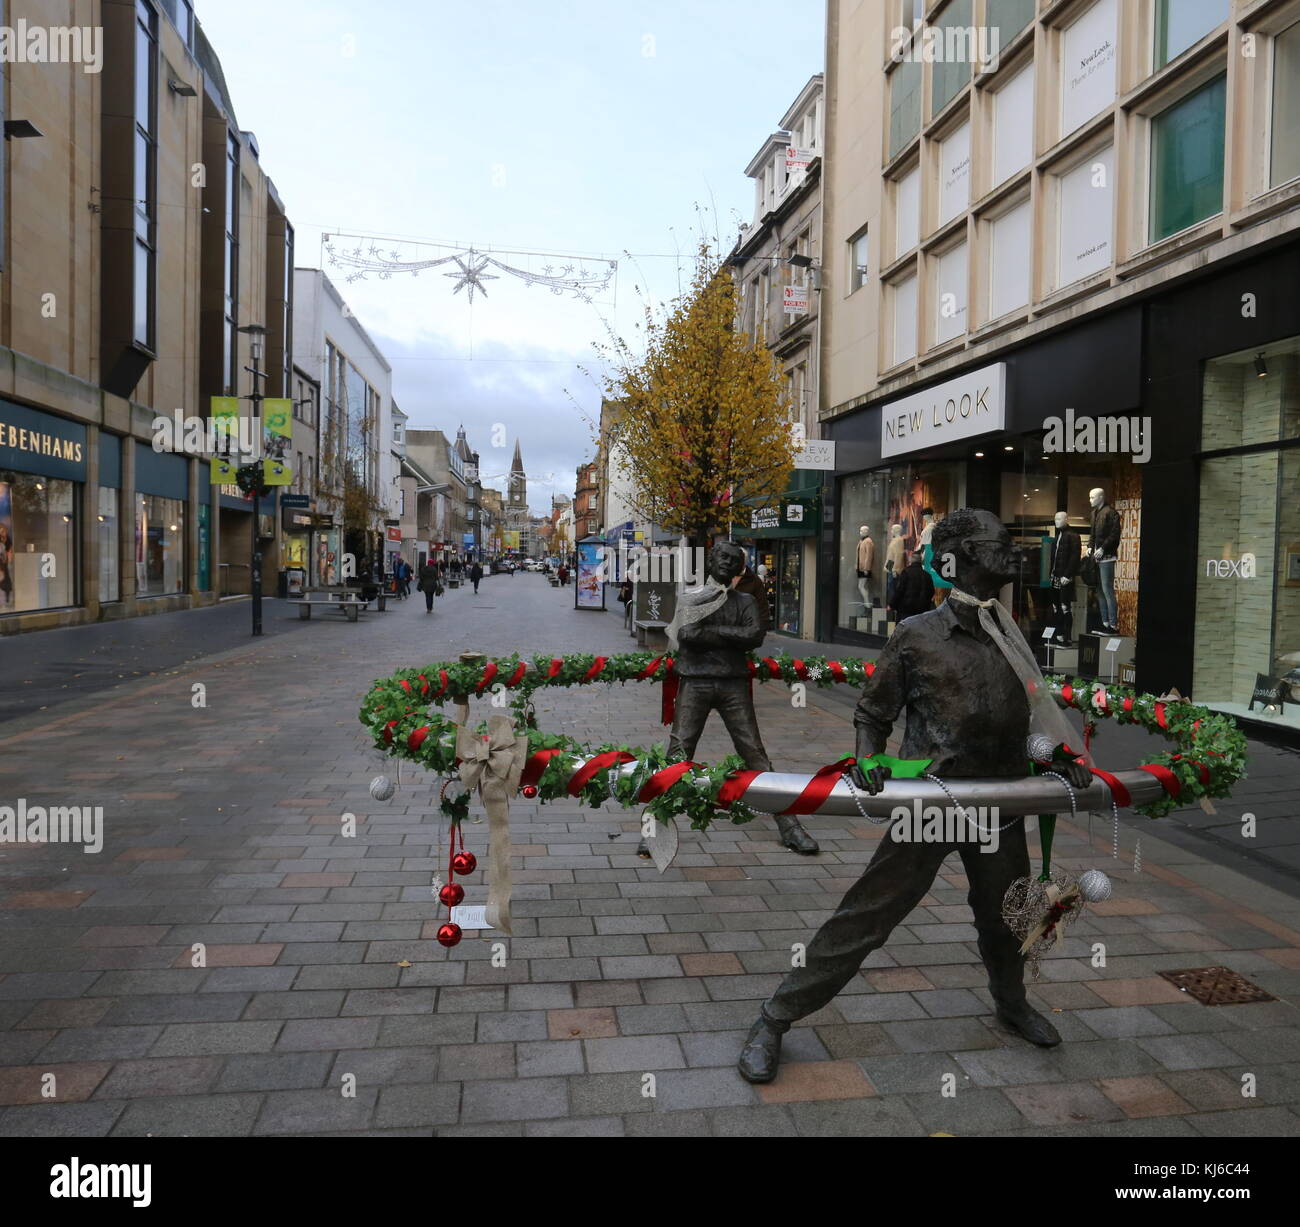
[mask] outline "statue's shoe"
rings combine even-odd
[[[769,1083],[775,1078],[778,1070],[784,1028],[779,1028],[761,1015],[751,1028],[741,1052],[738,1063],[738,1071],[744,1079],[751,1083]]]
[[[776,820],[782,845],[802,855],[811,855],[820,852],[819,846],[815,840],[802,826],[798,819],[792,816],[778,816]]]
[[[1026,1004],[1011,1010],[997,1010],[996,1015],[997,1021],[1023,1038],[1036,1045],[1044,1047],[1053,1047],[1061,1044],[1061,1037],[1051,1022]]]

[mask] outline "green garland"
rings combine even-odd
[[[611,798],[632,809],[647,777],[669,764],[665,749],[607,743],[594,747],[536,729],[531,699],[537,689],[599,682],[662,681],[670,658],[643,651],[609,656],[594,678],[590,677],[600,657],[591,654],[525,659],[516,654],[478,662],[440,662],[422,669],[405,669],[373,683],[359,714],[380,752],[414,761],[443,776],[455,773],[455,724],[450,718],[428,710],[462,695],[511,694],[509,705],[528,740],[530,757],[540,750],[558,750],[536,783],[542,802],[563,797],[576,764],[606,751],[623,751],[639,761],[636,771],[609,784],[609,771],[596,772],[577,799],[598,807]],[[1181,700],[1165,702],[1123,687],[1077,678],[1048,677],[1047,685],[1094,727],[1099,716],[1139,725],[1173,740],[1176,748],[1143,759],[1170,769],[1182,785],[1178,799],[1166,795],[1137,809],[1152,818],[1207,797],[1227,797],[1233,784],[1246,773],[1246,739],[1231,718]],[[695,829],[704,830],[717,816],[719,789],[744,762],[731,754],[715,765],[692,766],[681,779],[645,806],[659,820],[685,815]],[[875,666],[860,659],[799,658],[783,654],[769,657],[752,656],[756,680],[826,687],[843,683],[861,688]],[[750,822],[756,814],[741,801],[725,808],[732,823]],[[452,804],[462,808],[468,800],[442,801],[444,813]]]

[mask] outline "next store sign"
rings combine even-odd
[[[881,457],[904,455],[925,448],[937,447],[952,441],[1003,430],[1005,423],[1005,403],[1006,363],[998,363],[963,375],[922,392],[901,398],[882,407]]]

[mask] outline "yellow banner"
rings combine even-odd
[[[210,410],[215,436],[237,437],[237,425],[240,401],[238,397],[215,397],[210,397]]]
[[[236,469],[227,459],[220,457],[212,457],[210,461],[210,483],[225,485],[235,483]]]
[[[271,486],[283,486],[292,484],[293,476],[288,464],[276,459],[269,458],[262,461],[264,484]]]

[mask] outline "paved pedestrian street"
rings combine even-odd
[[[522,573],[487,577],[480,593],[448,591],[429,616],[418,599],[349,622],[322,615],[298,626],[286,601],[266,604],[276,634],[38,710],[0,726],[0,787],[7,805],[104,807],[102,851],[61,844],[4,844],[0,873],[0,1135],[206,1135],[1019,1135],[1292,1136],[1300,1132],[1300,909],[1295,898],[1208,858],[1213,848],[1163,841],[1158,824],[1124,815],[1121,861],[1112,859],[1110,822],[1060,824],[1055,861],[1069,871],[1104,868],[1116,890],[1073,926],[1029,992],[1065,1038],[1058,1049],[1036,1049],[994,1024],[957,858],[949,859],[930,893],[832,1004],[790,1031],[778,1080],[752,1087],[734,1069],[741,1041],[759,1006],[870,858],[882,830],[860,819],[806,819],[823,851],[805,859],[779,847],[771,819],[684,835],[676,863],[662,874],[636,855],[637,812],[513,801],[514,936],[475,932],[447,951],[432,936],[445,915],[429,888],[443,862],[430,779],[408,765],[390,802],[372,800],[368,787],[383,761],[366,743],[356,712],[370,681],[395,669],[477,652],[628,651],[631,642],[614,615],[573,610],[572,594]],[[590,741],[661,741],[657,687],[627,684],[540,692],[539,725]],[[777,768],[811,771],[852,748],[851,706],[815,691],[804,708],[777,686],[757,686],[755,702]],[[1276,1000],[1206,1007],[1157,974],[1212,965],[1232,968]],[[698,753],[711,762],[729,749],[715,719]],[[466,844],[486,864],[487,824],[466,824]],[[469,904],[486,900],[483,869],[466,879]]]

